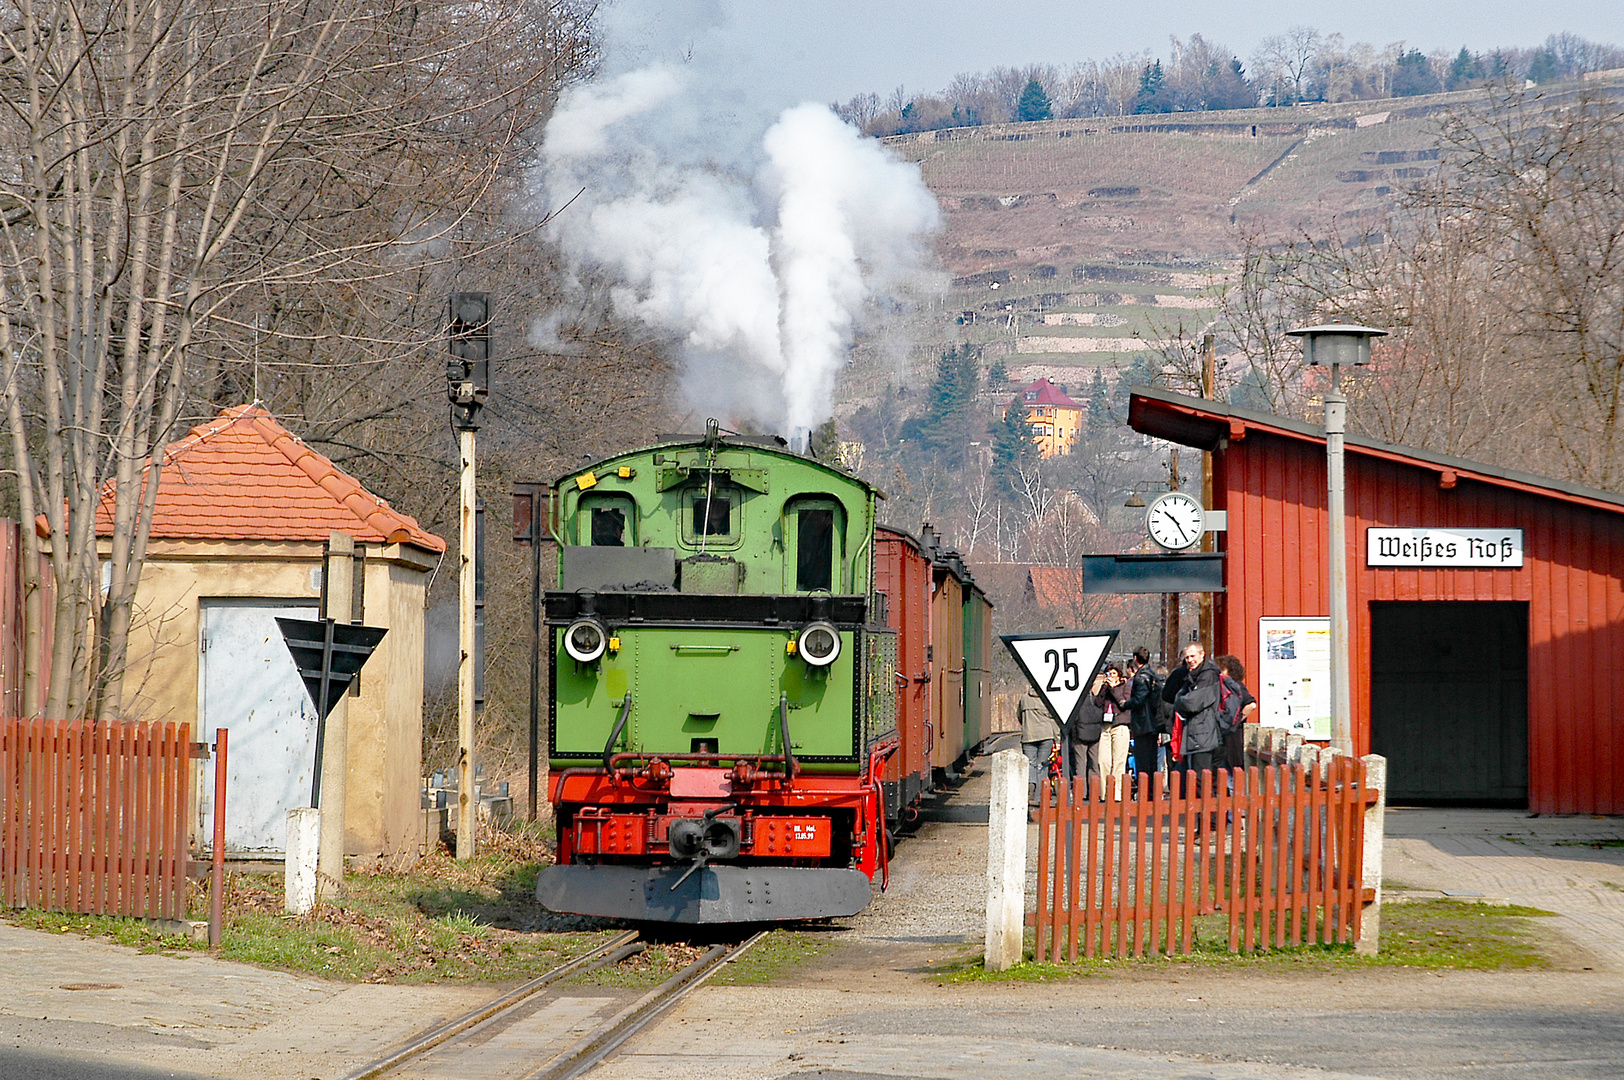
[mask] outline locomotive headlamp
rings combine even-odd
[[[608,635],[602,624],[590,617],[577,620],[567,627],[564,637],[565,650],[572,658],[581,663],[591,663],[603,655],[608,645]]]
[[[840,653],[840,637],[838,631],[832,624],[820,621],[809,624],[801,632],[797,641],[797,651],[808,664],[819,667],[823,667],[833,663]]]

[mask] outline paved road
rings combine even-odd
[[[1004,1080],[1014,1075],[1230,1080],[1239,1077],[1379,1077],[1388,1080],[1624,1077],[1624,888],[1624,850],[1588,845],[1624,836],[1621,819],[1532,818],[1515,811],[1390,810],[1385,874],[1415,896],[1474,893],[1563,912],[1540,925],[1572,942],[1563,959],[1572,970],[1497,973],[1372,970],[1337,976],[1299,976],[1205,969],[1125,974],[1058,983],[939,987],[927,976],[930,965],[975,951],[984,901],[986,776],[978,773],[901,849],[892,888],[834,937],[844,947],[830,962],[766,996],[741,988],[708,988],[648,1042],[609,1065],[602,1080],[685,1080],[701,1071],[709,1078],[868,1080]]]
[[[1505,811],[1390,811],[1385,875],[1414,891],[1474,892],[1563,912],[1548,924],[1574,941],[1571,970],[1505,973],[1370,970],[1342,976],[1284,976],[1198,968],[1032,984],[938,986],[930,966],[974,951],[984,900],[986,779],[977,774],[900,850],[891,889],[856,919],[827,931],[840,947],[825,961],[772,988],[706,987],[631,1052],[607,1064],[600,1080],[778,1080],[811,1076],[831,1080],[1010,1080],[1012,1075],[1144,1078],[1151,1080],[1375,1076],[1390,1080],[1624,1077],[1624,849],[1590,844],[1624,837],[1621,819],[1536,818]],[[338,985],[195,956],[154,956],[73,935],[47,935],[0,925],[0,1077],[332,1079],[401,1039],[490,996],[489,990]]]

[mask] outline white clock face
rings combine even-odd
[[[1183,550],[1197,543],[1205,530],[1204,511],[1197,500],[1181,492],[1168,492],[1153,501],[1147,511],[1146,524],[1151,539],[1166,550]]]

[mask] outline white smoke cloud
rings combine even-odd
[[[684,389],[693,406],[725,417],[750,418],[790,434],[828,418],[836,375],[846,358],[866,303],[907,285],[927,262],[926,241],[939,222],[938,208],[913,165],[898,161],[819,104],[780,105],[755,64],[736,63],[713,5],[696,4],[685,34],[673,32],[669,9],[658,34],[622,9],[609,24],[605,75],[564,95],[544,135],[543,193],[549,207],[574,200],[549,226],[574,267],[595,267],[617,281],[610,294],[616,310],[679,336],[685,351]],[[659,56],[662,39],[686,43],[685,62],[679,65]]]

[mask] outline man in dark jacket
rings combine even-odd
[[[1182,669],[1170,673],[1163,692],[1184,719],[1181,751],[1186,768],[1196,773],[1221,767],[1223,741],[1220,723],[1220,684],[1222,673],[1218,666],[1206,657],[1206,651],[1202,643],[1192,642],[1184,651]]]
[[[1164,730],[1158,722],[1158,701],[1161,689],[1160,680],[1149,663],[1150,655],[1148,649],[1141,647],[1135,649],[1129,667],[1131,678],[1131,690],[1125,706],[1130,715],[1130,726],[1135,771],[1141,774],[1153,774],[1157,771],[1160,745],[1170,733],[1170,726]]]

